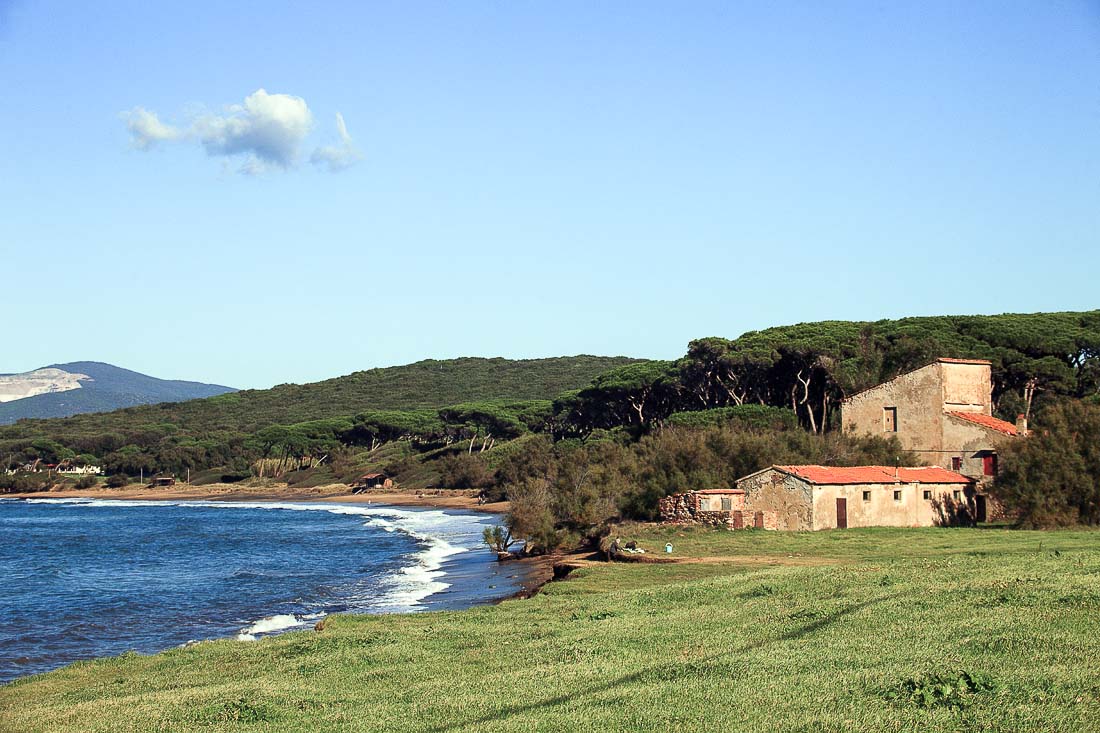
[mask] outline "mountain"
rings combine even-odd
[[[234,392],[234,388],[179,380],[163,380],[101,362],[75,362],[52,365],[26,373],[0,375],[0,425],[7,425],[24,418],[53,418],[112,411],[120,408],[164,402],[180,402]]]
[[[162,433],[168,424],[176,437],[205,437],[212,434],[249,433],[266,426],[353,415],[364,410],[401,410],[442,407],[468,401],[499,399],[552,399],[567,390],[582,388],[603,371],[639,361],[631,358],[582,355],[541,359],[465,358],[445,360],[427,360],[403,366],[373,369],[310,384],[285,384],[264,390],[246,390],[188,402],[140,406],[103,414],[79,415],[63,420],[25,422],[0,430],[0,440],[47,435],[61,440],[110,434]],[[1,410],[19,402],[0,404]],[[86,364],[64,365],[86,369]]]

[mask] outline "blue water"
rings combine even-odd
[[[484,514],[447,510],[414,510],[381,505],[78,500],[46,499],[0,500],[0,682],[53,669],[77,660],[136,651],[147,654],[193,641],[231,636],[247,641],[288,629],[308,628],[325,615],[338,612],[381,613],[462,608],[508,596],[518,590],[522,579],[514,565],[499,565],[481,541],[482,529],[495,520]]]

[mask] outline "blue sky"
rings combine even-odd
[[[0,2],[0,137],[0,304],[8,326],[0,373],[75,360],[102,360],[158,376],[254,387],[321,379],[366,368],[465,355],[527,357],[587,353],[676,358],[690,339],[803,321],[1095,308],[1100,259],[1100,6],[1093,2],[743,3],[143,3]],[[244,101],[261,90],[306,115],[293,130],[252,114]],[[154,115],[172,139],[135,138],[127,128],[137,108]],[[338,152],[339,172],[309,160],[319,148]],[[349,141],[337,133],[336,113],[345,119]]]

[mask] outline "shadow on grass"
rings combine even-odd
[[[674,664],[655,665],[597,684],[585,690],[559,695],[548,699],[510,707],[468,720],[437,726],[430,730],[439,733],[446,733],[473,726],[478,728],[493,723],[498,723],[512,716],[553,707],[612,690],[623,685],[650,680],[659,681],[670,681],[696,674],[699,665],[750,652],[781,642],[799,640],[837,622],[843,618],[867,608],[901,596],[901,592],[882,596],[848,606],[840,610],[773,638],[750,642],[728,652],[717,653],[694,661],[690,665]]]

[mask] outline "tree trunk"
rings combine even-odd
[[[795,377],[803,385],[803,396],[799,404],[805,404],[812,432],[815,434],[819,433],[816,421],[813,408],[809,401],[809,389],[812,379],[812,374],[803,380],[801,369]]]
[[[1035,393],[1039,390],[1037,377],[1033,377],[1026,382],[1024,386],[1023,393],[1025,404],[1025,419],[1029,419],[1033,400]]]

